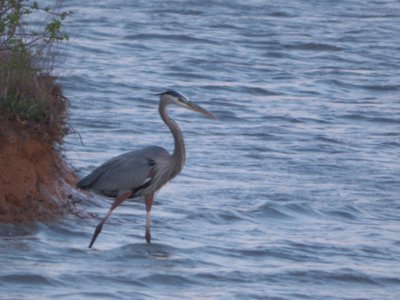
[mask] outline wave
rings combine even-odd
[[[342,47],[334,45],[328,44],[319,43],[315,43],[309,42],[311,43],[301,43],[291,44],[281,45],[285,48],[291,50],[298,50],[317,51],[342,51],[343,49]]]
[[[152,33],[146,34],[142,33],[144,34],[137,34],[127,35],[123,38],[129,40],[159,40],[163,41],[164,40],[172,41],[187,42],[192,43],[211,44],[215,44],[219,42],[217,41],[216,41],[208,39],[193,37],[188,35],[178,34],[160,34]]]

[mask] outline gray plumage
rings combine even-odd
[[[111,197],[117,197],[119,194],[134,190],[143,185],[150,180],[155,180],[154,176],[161,177],[161,172],[156,172],[156,166],[168,162],[171,156],[166,149],[156,146],[150,146],[143,149],[131,151],[118,156],[111,159],[100,166],[78,183],[76,187],[83,189],[90,189],[96,193]],[[157,191],[161,186],[152,186],[152,188],[147,190],[148,193]],[[130,197],[135,196],[144,195],[145,191],[141,189],[136,195],[132,194]],[[165,184],[168,180],[167,176],[162,176]],[[156,181],[160,182],[160,178]]]
[[[83,189],[89,189],[99,194],[115,198],[114,202],[110,209],[106,215],[97,226],[90,243],[89,248],[93,245],[105,222],[115,208],[128,198],[144,196],[146,204],[146,240],[150,244],[150,212],[155,193],[166,183],[177,175],[182,170],[185,159],[185,149],[183,136],[177,124],[173,120],[169,118],[167,111],[167,106],[173,104],[201,113],[210,118],[216,118],[211,114],[196,104],[188,100],[188,98],[175,91],[168,91],[160,94],[159,112],[162,119],[170,129],[174,139],[174,150],[172,154],[162,147],[156,146],[151,146],[138,150],[131,151],[118,156],[111,159],[101,165],[84,178],[77,183],[77,187]]]

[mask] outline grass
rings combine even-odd
[[[36,63],[28,51],[24,51],[19,49],[10,50],[0,51],[0,118],[5,121],[12,123],[17,122],[36,132],[40,132],[60,141],[67,131],[66,121],[67,103],[66,99],[62,95],[61,87],[56,83],[56,79],[48,73],[42,72],[36,67]]]
[[[46,63],[53,60],[49,50],[54,42],[67,40],[68,36],[62,31],[63,21],[71,12],[60,11],[61,0],[54,1],[53,7],[41,6],[36,1],[22,0],[0,0],[0,118],[1,124],[10,124],[17,128],[31,129],[35,133],[41,133],[60,142],[67,130],[66,125],[67,103],[57,82],[55,77],[51,75]],[[32,17],[42,21],[36,24],[30,23]]]

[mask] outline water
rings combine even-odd
[[[66,0],[65,7],[75,12],[66,25],[72,38],[59,58],[57,69],[71,104],[71,125],[78,132],[67,137],[64,152],[81,177],[105,160],[120,153],[151,144],[162,145],[172,151],[172,138],[157,114],[157,97],[152,94],[171,88],[181,91],[217,115],[220,121],[210,121],[197,114],[176,108],[169,111],[184,131],[188,159],[183,172],[159,192],[153,210],[153,244],[147,245],[144,240],[145,210],[143,202],[128,202],[114,212],[92,250],[86,248],[99,218],[68,218],[60,222],[27,226],[1,226],[0,299],[201,299],[398,299],[400,292],[400,101],[400,4],[396,1],[288,1],[267,4],[263,1],[137,1],[86,1]],[[103,216],[110,205],[109,199],[93,195],[78,205],[83,210]]]

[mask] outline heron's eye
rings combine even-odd
[[[179,101],[185,103],[185,100],[182,98],[178,98]]]

